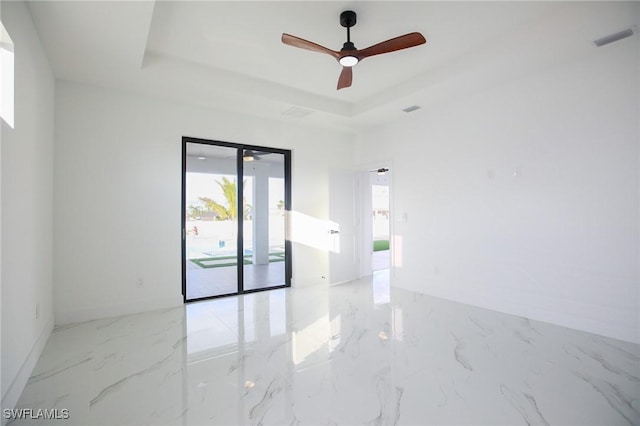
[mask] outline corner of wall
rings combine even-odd
[[[53,330],[54,324],[54,316],[51,315],[35,343],[17,373],[13,380],[7,389],[3,391],[1,406],[3,413],[5,409],[11,409],[15,407],[27,383],[29,378],[39,359],[43,351],[47,341]],[[6,424],[7,420],[2,415],[2,425]]]

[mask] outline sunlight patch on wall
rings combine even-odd
[[[305,245],[312,248],[339,253],[340,248],[339,239],[335,238],[338,234],[331,234],[330,231],[337,228],[338,225],[330,221],[320,219],[295,211],[289,212],[289,217],[292,231],[290,240],[295,243]]]

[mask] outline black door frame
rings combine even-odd
[[[292,247],[289,232],[289,213],[291,209],[291,150],[205,139],[182,136],[182,168],[181,197],[181,221],[182,281],[182,294],[184,303],[237,295],[282,288],[291,287],[292,269],[291,255]],[[244,254],[243,215],[238,213],[237,246],[237,292],[191,299],[187,299],[186,267],[187,263],[186,248],[186,203],[187,143],[193,143],[233,148],[236,148],[236,170],[238,182],[244,182],[244,170],[243,151],[248,150],[275,153],[284,155],[285,198],[284,202],[285,214],[285,281],[284,285],[244,290]],[[244,190],[243,185],[237,185],[237,212],[243,212],[242,201],[244,197]]]

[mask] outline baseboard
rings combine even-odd
[[[358,278],[356,278],[349,280],[345,280],[336,282],[332,282],[328,285],[331,286],[335,286],[355,281]]]
[[[60,312],[55,312],[55,321],[56,325],[64,325],[68,324],[88,321],[97,319],[114,317],[133,314],[161,309],[171,308],[181,306],[183,302],[182,296],[179,295],[174,297],[143,300],[105,306],[92,307]]]
[[[40,357],[48,339],[54,327],[54,316],[51,315],[23,363],[2,398],[1,404],[2,410],[15,408],[16,405]],[[6,425],[9,420],[2,417],[2,426]]]

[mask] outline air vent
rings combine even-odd
[[[421,107],[417,105],[414,105],[403,109],[404,112],[409,113],[417,110],[421,108]]]
[[[602,47],[603,46],[620,40],[632,36],[634,32],[633,28],[629,28],[622,31],[606,36],[596,40],[594,40],[594,44],[598,47]]]
[[[294,106],[283,112],[282,111],[282,115],[290,116],[294,117],[299,118],[305,117],[315,112],[315,111],[308,109],[296,106]]]

